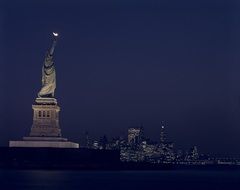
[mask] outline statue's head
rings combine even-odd
[[[52,60],[53,56],[51,55],[50,54],[47,50],[47,52],[45,58],[45,65],[49,65],[52,64],[53,61]]]

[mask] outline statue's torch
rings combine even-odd
[[[54,52],[55,47],[57,42],[58,33],[54,33],[53,31],[53,34],[54,38],[52,46],[49,52],[50,55],[52,56]]]

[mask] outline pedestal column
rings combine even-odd
[[[56,99],[52,98],[37,98],[36,100],[36,104],[32,105],[33,111],[33,122],[30,134],[30,137],[61,137],[61,130],[59,124],[59,114],[60,108],[57,104],[57,103]]]

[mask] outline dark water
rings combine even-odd
[[[36,190],[89,190],[93,189],[100,190],[98,189],[115,190],[124,190],[128,189],[135,190],[151,190],[155,189],[160,190],[206,190],[210,189],[219,190],[226,190],[233,189],[240,190],[240,170],[216,171],[187,170],[167,171],[62,171],[30,170],[26,171],[8,170],[0,170],[0,190],[27,190],[31,189]]]

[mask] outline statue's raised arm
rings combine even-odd
[[[54,98],[54,93],[56,86],[56,76],[54,64],[53,59],[53,54],[56,46],[58,33],[53,33],[53,42],[51,47],[49,51],[47,52],[42,69],[42,87],[38,95],[39,98]]]
[[[50,55],[53,56],[54,51],[57,41],[58,33],[54,33],[53,31],[53,35],[54,37],[52,46],[49,52]]]

